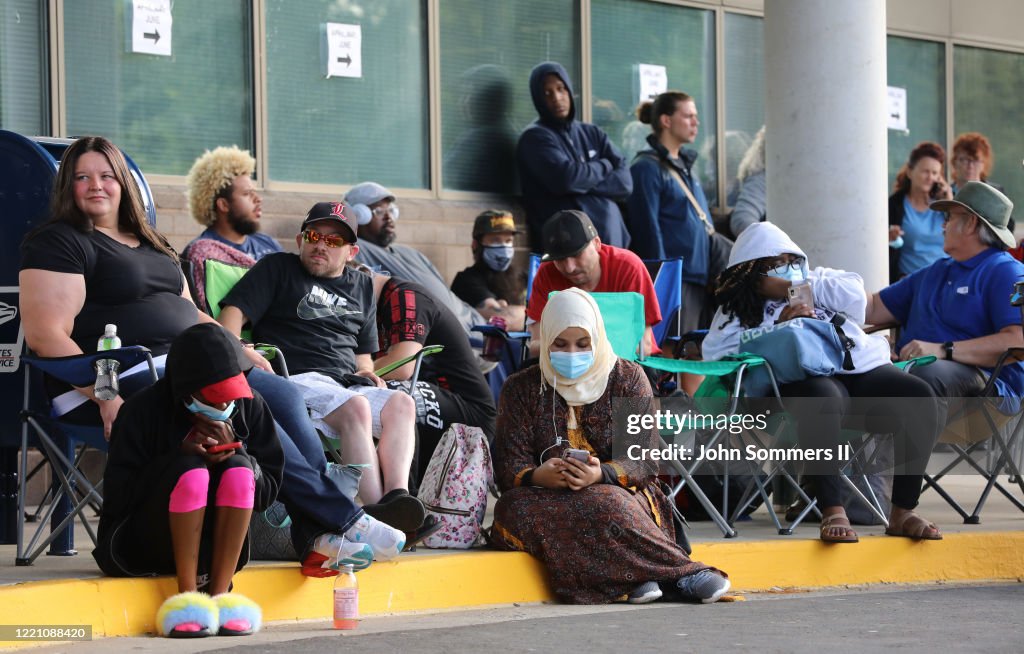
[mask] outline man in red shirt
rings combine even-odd
[[[551,292],[576,287],[589,292],[637,292],[644,297],[645,315],[647,327],[644,340],[644,355],[659,352],[653,338],[652,325],[659,323],[662,318],[652,279],[641,259],[631,251],[602,243],[594,226],[586,214],[577,210],[563,210],[555,214],[544,224],[542,238],[545,253],[533,283],[527,314],[532,343],[538,343],[539,331],[538,322]]]

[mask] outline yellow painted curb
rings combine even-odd
[[[747,591],[887,583],[920,583],[941,581],[1014,580],[1024,579],[1024,531],[947,535],[944,541],[920,542],[881,536],[862,537],[859,544],[827,545],[812,539],[753,541],[701,542],[695,547],[694,558],[728,572],[736,590]],[[460,553],[426,554],[405,557],[399,562],[379,562],[359,574],[361,614],[367,615],[552,600],[541,565],[524,553],[476,551]],[[156,611],[163,599],[176,591],[173,578],[143,579],[98,578],[25,583],[0,587],[0,624],[92,624],[94,637],[136,635],[153,632]],[[295,564],[267,564],[244,569],[235,579],[236,590],[261,604],[266,621],[330,618],[333,579],[312,579],[301,576]],[[3,642],[0,647],[12,647],[16,643]]]

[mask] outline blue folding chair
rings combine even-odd
[[[683,281],[682,283],[683,259],[681,257],[661,260],[643,260],[653,281],[655,293],[661,310],[662,320],[652,328],[655,340],[659,347],[665,347],[666,340],[675,341],[681,338],[682,299]]]
[[[139,346],[130,346],[115,350],[58,358],[45,358],[29,355],[22,356],[22,361],[26,366],[24,402],[20,416],[22,423],[22,435],[18,501],[19,505],[16,565],[31,565],[46,547],[50,546],[50,555],[74,556],[73,520],[78,516],[95,545],[96,536],[83,511],[91,504],[102,508],[101,484],[93,485],[77,466],[82,460],[81,451],[76,456],[76,447],[91,447],[103,451],[108,450],[101,425],[76,425],[60,419],[44,389],[44,374],[76,387],[90,386],[95,380],[94,362],[99,359],[116,359],[125,373],[136,366],[146,364],[152,383],[159,377],[149,349]],[[36,445],[50,466],[54,477],[50,491],[50,503],[34,533],[25,544],[26,500],[26,472],[28,468],[28,447]]]

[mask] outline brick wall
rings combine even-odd
[[[418,249],[425,253],[450,283],[455,274],[472,263],[470,245],[472,224],[476,215],[487,208],[499,208],[512,210],[520,227],[524,228],[522,210],[511,201],[458,201],[427,199],[404,199],[399,197],[397,202],[401,209],[396,242]],[[277,238],[286,250],[295,251],[295,237],[303,216],[314,203],[325,199],[322,194],[273,191],[263,191],[262,196],[262,231]],[[158,227],[169,239],[173,247],[180,251],[185,245],[202,231],[202,227],[194,221],[188,211],[184,188],[180,186],[151,185],[157,208]],[[524,234],[517,243],[525,257],[526,240]]]

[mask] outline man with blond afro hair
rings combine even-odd
[[[250,268],[262,256],[283,250],[274,237],[259,233],[262,200],[252,180],[255,162],[250,153],[235,146],[227,147],[222,146],[206,152],[195,161],[187,177],[189,207],[194,219],[206,228],[182,253],[182,260],[190,267],[193,295],[198,306],[205,310],[205,262],[210,259]]]

